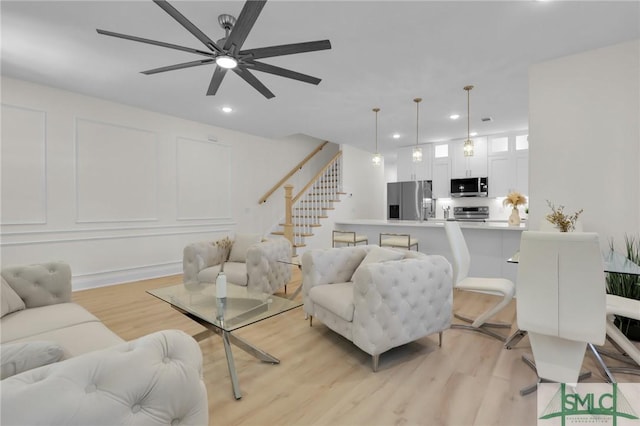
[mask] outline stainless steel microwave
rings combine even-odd
[[[451,197],[488,197],[488,177],[479,177],[477,178],[461,178],[451,179],[450,190]]]

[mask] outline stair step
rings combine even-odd
[[[294,231],[294,235],[302,237],[310,237],[315,235],[312,233],[295,233]],[[275,235],[284,236],[284,232],[282,231],[274,231],[270,233],[272,234],[270,235]]]
[[[314,218],[323,219],[328,218],[328,216],[326,215],[318,215]],[[309,218],[309,216],[306,216],[294,215],[291,217],[300,218]]]
[[[300,244],[294,244],[293,247],[295,248],[299,248],[306,247],[306,244],[302,244],[304,243]]]

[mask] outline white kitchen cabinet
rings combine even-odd
[[[403,181],[426,180],[432,180],[433,172],[433,166],[432,162],[433,158],[433,148],[432,144],[419,145],[422,150],[423,157],[421,162],[413,162],[413,150],[414,146],[404,147],[398,149],[397,162],[397,181]]]
[[[489,189],[489,197],[504,197],[510,192],[517,191],[523,194],[528,194],[528,144],[526,140],[527,135],[512,135],[488,138],[488,167]]]
[[[437,199],[448,198],[450,197],[450,181],[451,177],[450,170],[450,158],[446,157],[442,157],[440,158],[435,158],[433,162],[432,194],[432,197]]]
[[[464,156],[463,147],[465,141],[455,141],[450,143],[449,151],[449,155],[451,159],[451,178],[479,177],[486,177],[488,172],[487,157],[487,137],[472,138],[474,145],[474,155],[468,157]]]

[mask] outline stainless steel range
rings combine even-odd
[[[459,206],[454,208],[454,218],[459,221],[478,221],[483,222],[489,218],[489,206]]]

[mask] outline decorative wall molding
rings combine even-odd
[[[179,136],[175,140],[176,150],[176,221],[197,220],[231,219],[230,207],[232,182],[231,177],[231,146],[212,140],[201,140]]]
[[[0,216],[2,220],[2,225],[30,225],[47,223],[47,112],[40,110],[10,104],[1,103],[2,129],[2,176],[2,212]],[[37,161],[29,162],[24,159],[33,157]],[[37,157],[33,155],[36,150],[40,151]]]
[[[76,223],[150,222],[158,220],[158,185],[159,162],[158,133],[154,131],[79,117],[75,118],[75,169]]]
[[[110,232],[110,235],[93,235],[87,236],[67,237],[43,239],[35,239],[15,241],[6,241],[6,237],[13,234],[9,233],[2,233],[3,239],[0,243],[1,247],[30,245],[49,244],[68,243],[92,241],[103,240],[119,240],[139,238],[160,237],[179,235],[200,234],[207,232],[214,232],[218,233],[223,232],[230,233],[233,231],[229,228],[223,227],[213,227],[202,229],[191,229],[160,232],[146,232],[130,233],[131,229],[122,229],[128,233],[117,234],[113,234],[114,229],[104,229],[99,232]],[[47,231],[40,234],[48,234],[53,233],[53,231]],[[77,231],[65,231],[68,233],[74,233]],[[19,233],[19,235],[25,235],[25,233]]]
[[[182,274],[182,259],[170,262],[138,266],[136,267],[93,272],[88,274],[73,274],[72,279],[73,291],[82,290],[112,285],[115,283],[123,283],[136,281],[146,279],[176,275],[176,284],[180,284],[183,280],[179,274]]]

